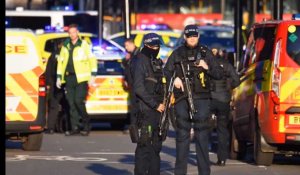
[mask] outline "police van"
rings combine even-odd
[[[35,35],[31,30],[23,29],[6,29],[5,58],[5,83],[6,87],[5,94],[5,106],[6,114],[5,118],[6,126],[6,138],[8,139],[21,140],[23,144],[23,149],[26,150],[35,151],[40,150],[42,144],[43,132],[45,124],[46,106],[46,92],[44,72],[45,67],[42,61],[41,53],[40,53],[37,39]]]
[[[259,165],[271,165],[273,160],[274,154],[281,153],[288,155],[300,154],[300,20],[286,20],[284,21],[270,21],[254,24],[250,32],[246,46],[245,54],[240,63],[239,72],[241,80],[241,84],[233,91],[233,108],[232,139],[231,154],[232,158],[241,158],[245,155],[247,143],[253,143],[253,152],[255,163]]]

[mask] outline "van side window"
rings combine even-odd
[[[46,25],[47,26],[51,25],[51,18],[49,17],[30,16],[29,16],[6,16],[6,28],[26,28],[34,30],[39,29],[44,29]]]
[[[270,60],[272,56],[275,38],[275,27],[262,27],[260,28],[256,28],[254,31],[255,46],[256,54],[256,58],[253,58],[253,63],[265,60]]]
[[[299,66],[300,64],[300,26],[289,26],[290,30],[288,31],[287,42],[287,48],[286,46],[287,53]],[[292,28],[293,30],[290,29]]]
[[[249,35],[247,43],[246,48],[245,54],[242,61],[242,69],[247,68],[249,66],[250,62],[255,56],[255,49],[254,44],[255,46],[253,31],[251,31],[250,35]]]

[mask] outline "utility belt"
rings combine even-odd
[[[211,90],[214,92],[224,92],[232,90],[231,89],[230,84],[230,82],[231,84],[230,79],[225,79],[227,80],[213,80],[210,85],[211,85]]]
[[[137,125],[137,124],[133,124],[129,126],[129,130],[132,143],[144,144],[151,143],[153,139],[153,129],[152,125],[148,124],[148,125],[143,124],[140,126]]]
[[[144,145],[145,144],[152,144],[153,138],[155,137],[154,135],[154,130],[156,130],[159,128],[154,128],[154,127],[150,122],[146,121],[145,116],[145,114],[144,116],[140,110],[136,115],[137,119],[136,123],[131,124],[129,127],[129,132],[132,143],[136,143]],[[156,133],[158,137],[158,131],[155,132]]]

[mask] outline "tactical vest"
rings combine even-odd
[[[220,80],[212,80],[211,83],[211,88],[213,92],[221,92],[230,91],[230,79],[228,78],[224,78]]]
[[[148,62],[146,76],[145,81],[145,85],[147,92],[155,97],[157,100],[162,102],[164,95],[166,91],[166,83],[164,77],[163,69],[162,67],[163,63],[161,59],[151,59],[147,58]]]
[[[191,83],[191,86],[193,93],[198,94],[205,93],[209,93],[211,89],[210,84],[210,78],[207,74],[205,69],[194,66],[196,65],[194,64],[207,56],[206,55],[207,48],[203,46],[197,46],[196,48],[192,49],[188,49],[184,46],[183,46],[179,48],[179,59],[181,60],[176,60],[176,62],[184,61],[183,62],[186,72],[186,74],[189,79]],[[176,72],[178,73],[178,77],[180,77],[183,81],[184,83],[182,70],[180,66],[181,65],[176,64]]]

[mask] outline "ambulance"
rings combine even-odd
[[[253,145],[253,154],[256,165],[272,165],[274,154],[296,155],[300,153],[300,20],[285,20],[283,21],[267,21],[260,23],[254,24],[250,32],[246,46],[245,54],[241,61],[241,67],[238,68],[241,79],[241,84],[233,91],[232,113],[233,119],[232,123],[231,158],[243,158],[246,152],[246,146]]]
[[[6,124],[6,139],[20,140],[22,143],[23,150],[36,151],[40,150],[42,144],[44,125],[45,127],[46,104],[46,92],[44,71],[45,67],[42,61],[41,53],[38,48],[39,48],[36,36],[31,30],[23,29],[6,29],[5,56],[5,88],[5,106],[6,114],[5,118]]]

